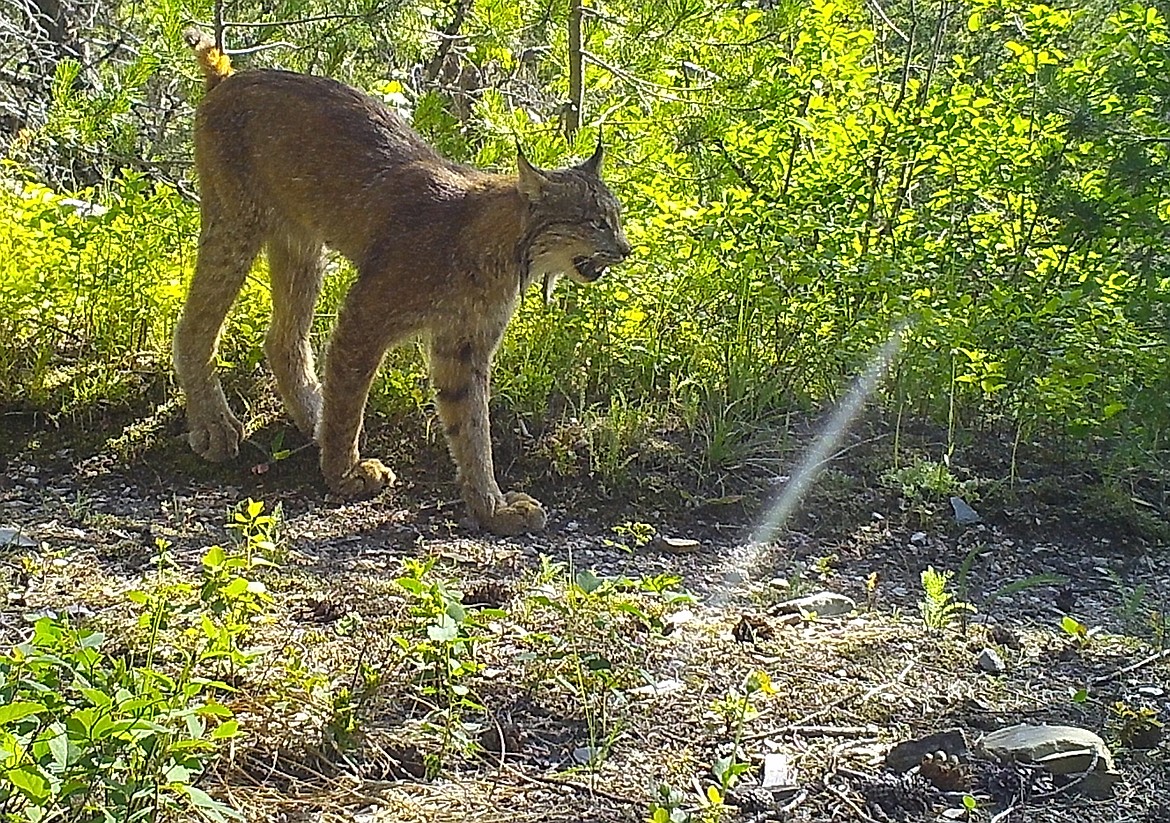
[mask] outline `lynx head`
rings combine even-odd
[[[604,154],[600,141],[594,154],[581,164],[563,170],[547,171],[536,168],[518,150],[519,190],[529,204],[529,227],[525,240],[525,262],[528,268],[527,283],[543,277],[545,302],[549,301],[557,279],[563,274],[580,283],[593,282],[602,276],[609,266],[622,262],[632,250],[622,228],[618,201],[601,179],[600,172]]]

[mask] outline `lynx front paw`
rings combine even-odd
[[[191,421],[191,429],[188,435],[188,441],[193,451],[210,462],[222,462],[237,457],[239,450],[239,445],[243,437],[244,426],[230,411],[225,411],[212,418]]]
[[[537,500],[526,494],[518,492],[510,492],[505,495],[504,505],[497,507],[483,525],[491,532],[504,536],[511,536],[543,530],[547,523],[547,516],[542,506]]]
[[[330,485],[335,492],[348,499],[358,499],[375,495],[388,485],[393,484],[396,478],[393,472],[379,460],[370,458],[361,460],[336,479],[330,481]]]

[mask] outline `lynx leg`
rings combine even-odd
[[[359,278],[348,294],[340,312],[326,355],[323,403],[317,434],[322,472],[331,489],[345,498],[358,498],[373,495],[396,480],[393,472],[376,458],[361,459],[358,446],[369,389],[385,352],[390,345],[408,337],[414,329],[387,324],[385,299],[378,296],[369,281]]]
[[[268,254],[272,291],[272,320],[265,342],[266,355],[285,406],[298,428],[309,437],[313,437],[320,417],[322,392],[317,376],[310,336],[316,303],[321,289],[323,270],[320,243],[298,242],[296,238],[280,236],[269,239]]]
[[[215,213],[210,205],[214,199],[206,193],[196,268],[186,303],[176,326],[173,344],[173,362],[179,382],[185,392],[189,430],[188,440],[193,450],[206,459],[217,462],[236,457],[243,434],[243,426],[230,409],[215,371],[216,355],[224,320],[259,249],[259,230],[253,221],[228,218]]]
[[[547,519],[541,504],[532,497],[518,492],[502,493],[495,478],[490,436],[489,391],[491,360],[498,342],[498,335],[479,335],[465,329],[434,333],[430,347],[430,372],[436,391],[436,404],[452,456],[457,466],[461,492],[473,515],[482,526],[497,534],[514,535],[544,529]]]

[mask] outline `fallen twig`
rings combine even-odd
[[[1004,823],[1016,809],[1017,807],[1013,805],[1008,807],[1000,812],[994,815],[988,823]]]
[[[826,789],[837,797],[855,813],[859,818],[867,823],[880,823],[871,816],[857,803],[853,800],[842,790],[826,783]]]
[[[850,738],[867,737],[876,735],[879,730],[874,726],[854,726],[810,725],[791,725],[776,727],[766,731],[743,736],[743,740],[758,740],[776,736],[791,734],[801,735],[809,737],[827,737]]]
[[[911,670],[918,665],[919,661],[916,657],[910,661],[897,676],[890,680],[876,685],[862,695],[859,702],[863,704],[879,693],[904,680]],[[796,727],[806,727],[813,720],[852,700],[856,695],[845,695],[816,710],[802,718],[797,724],[792,724]],[[755,739],[766,736],[768,735],[759,735]]]
[[[509,773],[530,784],[568,788],[581,793],[595,795],[623,805],[639,806],[641,802],[581,783],[576,781],[559,779],[527,774],[513,766],[509,765],[505,767]]]
[[[1170,649],[1164,649],[1136,662],[1116,670],[1114,672],[1094,678],[1089,681],[1090,685],[1096,685],[1112,681],[1124,675],[1128,674],[1164,659],[1170,659]]]

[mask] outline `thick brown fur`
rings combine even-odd
[[[196,271],[174,337],[174,366],[186,395],[191,447],[206,459],[220,461],[236,457],[244,428],[230,410],[214,368],[223,322],[256,256],[265,248],[271,275],[273,315],[265,350],[285,405],[296,425],[318,441],[322,471],[331,489],[348,498],[375,494],[395,477],[379,460],[359,456],[358,443],[369,388],[386,350],[417,335],[425,338],[438,411],[457,470],[462,494],[477,522],[495,533],[512,534],[543,529],[547,518],[539,502],[523,493],[502,493],[494,475],[488,413],[490,373],[494,354],[524,289],[542,279],[547,292],[562,272],[581,282],[594,280],[629,254],[616,199],[600,179],[601,148],[586,162],[566,170],[540,171],[518,156],[519,176],[491,174],[443,159],[395,114],[369,96],[329,79],[269,70],[235,72],[206,36],[190,42],[207,77],[208,92],[197,109],[194,153],[200,179],[202,222]],[[326,355],[323,386],[318,381],[310,339],[313,314],[322,283],[322,247],[329,246],[352,260],[358,275],[340,309]]]

